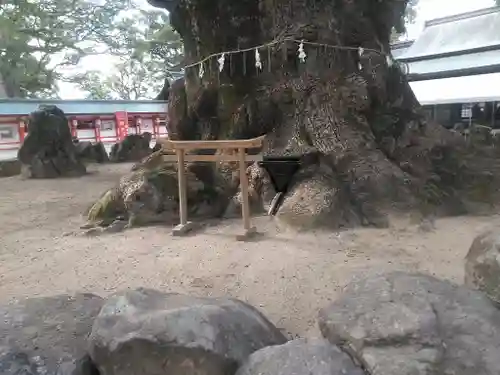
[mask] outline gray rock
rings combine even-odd
[[[103,142],[98,142],[94,144],[87,141],[74,143],[76,149],[77,157],[80,159],[85,161],[90,162],[104,163],[109,161],[109,157],[104,146]]]
[[[395,272],[387,275],[370,277],[348,285],[343,296],[319,312],[319,324],[322,335],[332,343],[340,346],[358,360],[371,375],[483,375],[500,374],[500,313],[489,299],[481,293],[424,275]]]
[[[18,159],[22,164],[21,171],[21,175],[26,178],[42,178],[75,177],[86,174],[86,169],[82,162],[78,159],[75,145],[73,142],[67,119],[63,111],[56,106],[48,105],[41,105],[37,110],[30,114],[28,125],[28,132],[18,152]]]
[[[97,143],[93,145],[94,157],[96,162],[99,163],[104,163],[109,162],[109,156],[103,143],[101,142],[97,142]]]
[[[127,135],[124,139],[114,145],[111,149],[109,160],[113,162],[121,162],[138,161],[146,157],[151,154],[150,144],[151,140],[151,133],[145,133],[143,134],[131,134]]]
[[[473,242],[465,259],[465,284],[470,287],[484,292],[495,302],[500,303],[500,236],[491,230],[476,237]]]
[[[95,321],[90,338],[90,355],[102,375],[139,375],[162,374],[197,375],[222,375],[233,374],[237,368],[251,353],[266,346],[281,344],[287,341],[279,330],[254,308],[238,300],[225,298],[201,298],[140,288],[116,294],[109,298]]]
[[[363,370],[353,362],[349,355],[343,352],[336,346],[331,344],[325,340],[320,339],[308,341],[304,339],[298,339],[279,346],[273,346],[264,348],[252,354],[242,367],[237,371],[236,375],[361,375],[365,374]]]
[[[32,363],[30,359],[26,353],[20,352],[12,348],[4,347],[0,347],[0,374],[11,375],[38,375],[36,364]]]
[[[96,370],[87,354],[87,339],[92,327],[93,320],[97,315],[103,303],[103,298],[90,294],[78,294],[74,296],[62,295],[50,297],[26,299],[7,306],[0,306],[0,375],[19,375],[23,374],[44,375],[96,375]]]

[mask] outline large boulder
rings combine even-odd
[[[488,231],[475,238],[465,258],[465,284],[470,287],[484,292],[495,302],[500,303],[500,235],[493,231]]]
[[[22,175],[27,178],[52,178],[72,176],[80,176],[86,173],[86,169],[84,165],[77,155],[77,151],[73,142],[67,119],[63,111],[56,106],[42,105],[38,109],[30,115],[28,123],[28,132],[18,152],[18,158],[22,165]]]
[[[107,301],[95,321],[90,338],[90,356],[97,365],[101,375],[140,375],[163,374],[202,375],[224,375],[233,374],[241,363],[252,353],[266,346],[283,344],[286,340],[279,330],[254,308],[240,301],[226,298],[201,298],[146,289],[136,289],[113,295]]]
[[[139,161],[151,153],[152,151],[150,147],[150,144],[152,137],[151,133],[147,132],[142,134],[130,134],[126,136],[123,140],[113,145],[110,154],[110,161],[115,162],[124,162]]]
[[[87,353],[87,338],[91,331],[93,321],[102,307],[103,299],[95,295],[89,294],[77,294],[73,296],[67,295],[61,295],[50,297],[26,299],[7,306],[0,306],[0,374],[5,375],[96,375],[96,369],[92,364]]]
[[[340,298],[319,312],[319,325],[323,336],[333,344],[338,345],[363,365],[370,375],[481,375],[500,374],[499,350],[500,346],[500,313],[489,299],[481,293],[428,276],[396,272],[381,276],[375,276],[351,283]]]
[[[324,340],[319,339],[313,340],[298,339],[289,342],[283,345],[266,347],[252,354],[244,364],[237,372],[236,375],[346,375],[365,375],[364,371],[352,361],[349,355],[343,352],[336,346]]]

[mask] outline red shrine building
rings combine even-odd
[[[46,100],[0,99],[0,160],[12,159],[17,157],[17,152],[27,133],[26,125],[29,114],[37,109],[39,105],[54,105],[63,110],[68,119],[68,124],[74,137],[82,141],[99,142],[103,143],[108,152],[113,144],[121,140],[128,134],[141,134],[147,132],[152,134],[153,144],[156,138],[167,136],[166,122],[167,118],[167,101],[127,101],[119,100],[115,101],[93,100]]]

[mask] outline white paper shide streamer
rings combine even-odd
[[[371,58],[371,52],[377,53],[381,57],[385,56],[386,62],[388,67],[391,67],[395,65],[399,67],[402,65],[394,59],[392,55],[384,53],[385,52],[367,48],[370,52],[367,57],[365,54],[365,50],[362,46],[354,47],[348,47],[314,43],[301,40],[291,40],[295,43],[299,43],[297,52],[299,61],[302,63],[306,62],[307,55],[304,49],[304,45],[307,44],[318,46],[323,46],[326,48],[352,50],[357,51],[359,56],[357,67],[361,72],[363,69],[362,61],[366,58]],[[271,64],[270,46],[278,43],[278,41],[273,41],[267,44],[253,47],[249,49],[230,51],[222,52],[219,54],[210,56],[204,60],[188,65],[189,68],[199,66],[199,70],[198,74],[200,79],[204,78],[205,72],[204,62],[211,58],[217,57],[218,68],[220,73],[225,69],[226,55],[241,53],[245,54],[253,49],[255,58],[255,66],[258,71],[263,71],[263,65],[259,49],[266,48],[267,46],[269,53],[269,65]],[[244,71],[246,68],[246,59],[244,59]],[[289,39],[286,39],[281,42],[285,42]],[[209,69],[211,65],[209,60]],[[271,69],[270,65],[269,70]]]
[[[358,54],[360,58],[361,58],[364,53],[364,48],[360,47],[358,49]],[[359,60],[358,64],[358,68],[361,72],[362,68],[363,70],[361,62]]]
[[[304,44],[302,41],[299,45],[298,52],[298,57],[300,61],[300,62],[304,63],[307,56],[304,50]]]
[[[204,71],[204,67],[202,62],[200,65],[199,73],[199,77],[200,79],[203,78],[205,72]]]
[[[392,67],[394,63],[392,57],[390,55],[386,55],[386,59],[388,67]]]
[[[262,70],[262,64],[259,51],[258,52],[258,48],[256,48],[255,51],[255,65],[258,70]]]
[[[218,58],[219,72],[222,72],[224,68],[225,60],[225,53],[221,53],[223,54]]]

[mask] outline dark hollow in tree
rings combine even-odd
[[[393,26],[400,26],[407,1],[390,0],[150,0],[153,5],[167,9],[171,15],[171,23],[183,39],[187,64],[194,63],[214,53],[262,45],[274,40],[293,39],[322,44],[318,46],[305,45],[306,61],[302,64],[297,57],[298,43],[288,40],[259,50],[263,65],[263,71],[255,69],[255,51],[227,56],[223,72],[219,73],[216,56],[203,66],[206,72],[202,80],[198,76],[198,67],[187,68],[184,82],[175,82],[170,89],[170,134],[181,139],[213,139],[246,138],[267,134],[270,141],[267,155],[314,154],[311,164],[297,174],[278,214],[287,222],[304,225],[286,215],[298,215],[319,225],[336,226],[368,225],[387,226],[394,215],[412,212],[436,215],[465,213],[496,201],[498,169],[494,145],[478,148],[458,135],[425,118],[418,102],[398,65],[388,63],[385,55],[390,55],[390,37]],[[362,56],[358,55],[358,46],[364,49]],[[325,48],[325,44],[345,48]]]

